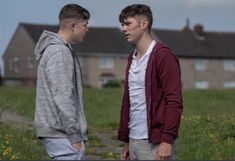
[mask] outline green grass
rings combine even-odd
[[[191,116],[195,114],[205,115],[212,114],[224,114],[235,113],[235,90],[188,90],[183,92],[184,104],[184,110],[183,112],[185,116]]]
[[[29,129],[21,128],[13,126],[6,125],[4,124],[0,124],[0,160],[34,160],[36,159],[47,160],[48,158],[45,152],[40,143],[36,138],[34,133]]]
[[[90,127],[95,128],[99,128],[108,130],[111,129],[116,129],[118,125],[119,115],[120,108],[122,99],[122,90],[120,89],[106,89],[102,90],[92,89],[86,89],[84,92],[84,102],[85,112],[87,116],[87,120]]]
[[[181,125],[179,133],[179,138],[177,141],[177,159],[182,160],[234,160],[235,158],[235,90],[188,90],[183,92],[184,106],[183,116],[181,120]],[[101,147],[100,141],[91,133],[96,130],[114,130],[117,128],[119,120],[119,116],[123,90],[121,89],[106,89],[100,90],[87,88],[84,92],[84,102],[85,112],[91,137],[89,147]],[[35,95],[35,89],[28,87],[0,87],[0,108],[10,108],[25,116],[33,118],[34,113]],[[107,152],[103,154],[102,158],[112,157],[112,153]],[[25,135],[25,132],[18,131],[19,135],[21,136]],[[22,157],[19,159],[30,158],[28,153],[27,156]],[[92,149],[87,149],[89,153],[93,154]],[[2,126],[1,129],[0,137],[5,138],[2,134]],[[14,140],[20,140],[20,138],[14,136]],[[35,142],[32,136],[29,142]],[[36,153],[35,152],[31,152],[32,156]],[[6,134],[9,129],[5,129]],[[36,150],[31,146],[31,150]],[[35,135],[33,131],[31,135]],[[16,150],[18,147],[14,145]],[[39,160],[43,158],[38,157]],[[2,159],[1,152],[0,157]]]
[[[194,115],[187,117],[182,117],[182,121],[181,126],[179,139],[177,141],[177,159],[184,160],[234,160],[235,158],[235,113],[231,114],[227,114],[219,115],[214,114],[210,115]]]
[[[10,109],[12,109],[16,111],[20,114],[24,116],[26,116],[32,118],[34,117],[35,97],[35,88],[22,86],[0,86],[0,108],[5,109],[5,108]]]

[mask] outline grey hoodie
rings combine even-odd
[[[87,140],[87,124],[84,113],[83,106],[83,91],[81,74],[79,62],[77,56],[73,52],[71,46],[67,43],[55,33],[47,31],[44,31],[40,37],[38,42],[35,48],[35,52],[36,58],[39,62],[37,74],[37,89],[36,96],[35,125],[37,137],[41,138],[42,137],[66,137],[70,140],[71,144],[76,143],[82,140]]]

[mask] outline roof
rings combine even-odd
[[[39,38],[43,31],[44,30],[48,30],[53,32],[57,32],[58,30],[58,25],[50,25],[36,24],[20,23],[20,27],[21,26],[25,29],[32,39],[35,44],[36,44]]]
[[[83,41],[77,45],[73,45],[74,50],[80,52],[85,52],[106,53],[104,54],[111,53],[116,53],[125,54],[129,53],[132,49],[132,46],[125,42],[125,40],[123,36],[118,28],[102,28],[90,27],[88,32],[85,37]],[[55,32],[59,31],[58,30],[58,26],[54,25],[47,25],[29,24],[21,23],[21,24],[29,34],[36,45],[36,43],[44,29],[47,30]]]
[[[119,28],[92,28],[92,27],[87,30],[89,30],[87,34],[84,39],[84,41],[77,45],[78,52],[79,51],[86,51],[89,49],[90,52],[94,52],[105,53],[109,52],[112,53],[122,53],[126,54],[132,51],[132,46],[127,43],[124,37]]]
[[[195,32],[191,30],[187,31],[175,30],[157,29],[153,29],[154,37],[156,37],[162,41],[174,51],[178,57],[191,58],[189,57],[204,58],[235,58],[235,33],[217,32],[203,32],[203,37],[199,37]],[[89,30],[87,34],[84,39],[84,41],[77,45],[74,45],[73,48],[80,53],[98,54],[120,54],[125,55],[129,53],[134,48],[128,44],[121,33],[119,28],[111,27],[113,28],[101,27],[89,27]],[[55,32],[58,30],[58,25],[50,25],[34,24],[20,23],[30,35],[35,44],[38,40],[40,36],[44,29]]]
[[[198,36],[193,30],[183,32],[183,31],[170,30],[158,29],[154,29],[153,31],[155,35],[175,52],[177,56],[182,57],[188,57],[209,58],[235,58],[235,33],[217,32],[204,32],[202,37]]]

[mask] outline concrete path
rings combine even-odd
[[[26,126],[31,127],[33,126],[33,120],[20,115],[15,112],[15,111],[7,109],[0,108],[0,122],[3,123],[17,124]]]
[[[102,147],[90,147],[89,143],[87,147],[88,149],[92,149],[93,148],[93,153],[95,154],[89,155],[87,155],[87,159],[90,160],[114,160],[119,159],[119,155],[121,150],[120,144],[121,144],[116,138],[116,131],[108,131],[103,132],[99,131],[94,132],[90,133],[90,136],[94,136],[98,138],[99,139],[102,146]]]

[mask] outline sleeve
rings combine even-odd
[[[62,127],[63,129],[66,133],[71,143],[72,144],[80,141],[81,137],[79,128],[80,128],[78,121],[77,109],[79,105],[77,102],[75,95],[75,89],[73,80],[74,74],[74,65],[72,55],[68,53],[60,51],[58,51],[50,57],[47,63],[46,70],[47,75],[49,82],[49,87],[53,96],[54,100],[59,112],[58,114],[61,120]]]
[[[163,134],[161,138],[162,141],[169,143],[171,143],[173,140],[177,135],[180,123],[180,120],[182,112],[183,107],[182,102],[182,89],[181,74],[179,62],[176,56],[168,49],[162,49],[162,50],[159,57],[159,62],[160,62],[158,67],[159,71],[159,75],[162,83],[163,95],[164,98],[166,103],[165,106],[165,120]]]

